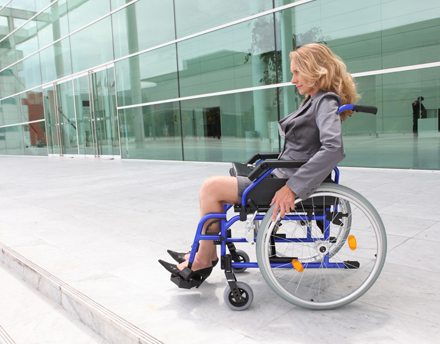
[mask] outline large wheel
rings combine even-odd
[[[345,186],[323,183],[310,198],[304,201],[297,198],[295,210],[288,214],[282,221],[272,222],[273,207],[270,208],[262,222],[257,239],[257,259],[262,275],[270,287],[281,297],[292,304],[309,309],[330,309],[343,306],[359,298],[374,284],[384,265],[386,254],[386,234],[381,218],[375,209],[363,196]]]

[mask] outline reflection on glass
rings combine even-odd
[[[40,50],[41,62],[41,66],[42,82],[45,83],[58,79],[71,74],[72,73],[70,49],[69,38],[67,38],[54,44],[41,51]]]
[[[17,72],[18,76],[16,80],[17,88],[21,91],[25,90],[41,85],[41,73],[39,69],[34,67],[40,65],[40,54],[35,54],[22,61],[17,64]]]
[[[94,117],[96,140],[99,155],[120,155],[117,115],[116,111],[116,99],[114,73],[114,68],[109,68],[92,74],[91,78],[92,109]]]
[[[113,31],[115,50],[115,58],[121,57],[174,40],[175,36],[174,23],[173,0],[167,0],[155,1],[147,0],[141,0],[117,12],[112,15],[113,25]],[[145,20],[145,13],[148,13],[148,20]],[[153,34],[145,34],[147,33],[155,33]]]
[[[362,98],[359,103],[379,107],[377,116],[366,114],[357,113],[343,123],[344,143],[347,157],[340,164],[344,166],[432,169],[440,169],[440,125],[439,121],[440,77],[440,68],[426,69],[373,76],[361,77],[356,79]],[[420,96],[424,97],[423,104],[426,109],[426,113],[418,118],[418,133],[413,134],[413,103]]]
[[[60,147],[59,143],[60,138],[57,124],[56,103],[54,88],[55,87],[51,86],[44,89],[43,94],[44,107],[46,123],[46,132],[48,152],[50,154],[60,154]]]
[[[25,154],[33,156],[47,156],[47,150],[45,140],[45,125],[44,121],[42,122],[34,123],[30,123],[26,125],[23,125],[24,136],[25,148]]]
[[[111,17],[106,17],[98,22],[70,36],[72,57],[73,73],[87,69],[113,60],[113,53],[111,29]]]
[[[74,89],[75,105],[77,121],[78,142],[79,148],[79,154],[84,155],[94,155],[94,151],[92,130],[91,107],[89,95],[89,87],[88,74],[79,78],[73,80],[74,84]]]
[[[23,10],[31,12],[31,13],[35,11],[35,0],[12,0],[10,4],[7,5],[7,7],[18,10]]]
[[[36,20],[38,24],[38,35],[39,45],[40,49],[45,47],[54,41],[59,39],[63,37],[69,33],[68,26],[66,3],[66,0],[59,0],[52,5],[43,12],[37,16]]]
[[[14,97],[9,97],[1,100],[0,105],[2,110],[3,122],[6,125],[10,124],[21,123],[22,122],[21,118],[20,107],[20,97],[18,96],[12,96]]]
[[[166,103],[149,106],[126,109],[119,112],[122,158],[137,159],[179,160],[182,160],[182,148],[179,109],[178,103]]]
[[[41,89],[30,91],[19,94],[20,101],[21,113],[21,122],[35,121],[39,120],[44,119],[43,97]]]
[[[36,8],[36,12],[38,12],[42,10],[53,2],[53,0],[35,0]]]
[[[6,155],[8,154],[6,148],[6,129],[8,128],[0,128],[0,154],[2,155]]]
[[[178,98],[177,66],[176,63],[176,47],[172,45],[116,62],[116,67],[118,82],[118,106],[124,106],[144,103],[167,99]]]
[[[0,42],[0,69],[2,69],[15,62],[16,62],[15,46],[14,43],[13,35],[11,35]]]
[[[182,110],[183,143],[185,160],[200,161],[245,161],[257,152],[279,152],[278,125],[278,117],[276,101],[276,89],[264,90],[183,101],[181,105]]]
[[[70,33],[97,19],[110,12],[110,4],[109,0],[68,0],[68,15],[69,19]]]
[[[328,2],[315,1],[278,12],[276,18],[277,36],[280,40],[277,49],[281,51],[283,82],[290,82],[288,53],[301,45],[313,42],[322,42],[326,44],[338,55],[343,59],[347,66],[348,71],[352,73],[438,61],[438,49],[440,45],[439,31],[440,3],[434,0],[426,1],[422,9],[418,3],[408,0],[400,1],[397,9],[394,3],[373,2],[368,4],[361,0]],[[356,13],[356,16],[347,16],[347,13]]]
[[[175,0],[176,15],[177,37],[179,38],[224,24],[255,14],[268,10],[272,8],[272,0],[257,0],[247,1],[225,0],[220,1],[216,0]]]
[[[22,59],[38,50],[37,24],[36,22],[32,20],[19,29],[13,34],[15,43],[15,47],[17,59],[18,60]]]
[[[78,155],[77,127],[74,108],[73,88],[72,81],[68,81],[61,84],[56,85],[57,97],[57,114],[59,126],[62,150],[62,154],[71,154]]]
[[[15,125],[17,126],[12,126],[1,129],[3,129],[6,145],[6,154],[13,155],[25,155],[25,147],[23,131],[23,125]]]
[[[17,65],[13,65],[8,67],[0,72],[0,97],[3,98],[13,94],[15,94],[19,92],[19,85],[17,81]]]
[[[179,71],[181,96],[185,96],[265,85],[276,83],[276,64],[274,60],[275,50],[273,16],[269,15],[247,22],[239,24],[217,31],[187,40],[178,43]]]

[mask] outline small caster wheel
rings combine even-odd
[[[236,250],[236,254],[238,255],[239,259],[238,261],[233,261],[236,262],[240,263],[243,262],[249,262],[250,260],[250,259],[247,253],[241,250]],[[247,268],[232,268],[233,272],[236,273],[240,273],[244,272]]]
[[[241,282],[237,282],[238,288],[241,294],[242,300],[241,302],[236,302],[236,301],[229,285],[227,287],[224,292],[224,300],[227,305],[233,310],[237,311],[241,311],[247,309],[251,304],[253,300],[253,292],[249,285],[245,283]]]

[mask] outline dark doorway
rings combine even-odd
[[[220,139],[221,137],[221,128],[220,111],[220,107],[213,107],[211,108],[205,108],[203,109],[204,113],[206,129],[205,133],[206,132],[208,137],[212,137]]]

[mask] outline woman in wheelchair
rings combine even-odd
[[[273,221],[279,212],[282,217],[295,208],[295,200],[297,196],[305,199],[309,197],[345,156],[342,140],[341,122],[354,112],[347,110],[338,115],[338,107],[344,104],[352,104],[359,98],[352,76],[346,71],[346,67],[342,60],[323,44],[314,43],[305,45],[290,53],[292,78],[291,82],[296,86],[300,94],[307,95],[300,108],[279,122],[279,133],[284,139],[284,146],[278,160],[309,160],[298,169],[277,169],[272,172],[274,178],[288,178],[287,184],[275,193],[271,203],[274,207]],[[217,176],[207,179],[202,185],[199,196],[201,217],[210,213],[222,213],[224,204],[238,204],[242,197],[243,192],[252,182],[246,177]],[[188,265],[189,253],[168,252],[178,265],[172,264],[159,260],[166,270],[177,276],[190,273],[203,281],[207,278],[218,261],[217,252],[213,241],[201,240],[190,270],[185,269]],[[211,220],[206,222],[203,233],[218,233],[220,229],[218,221]]]

